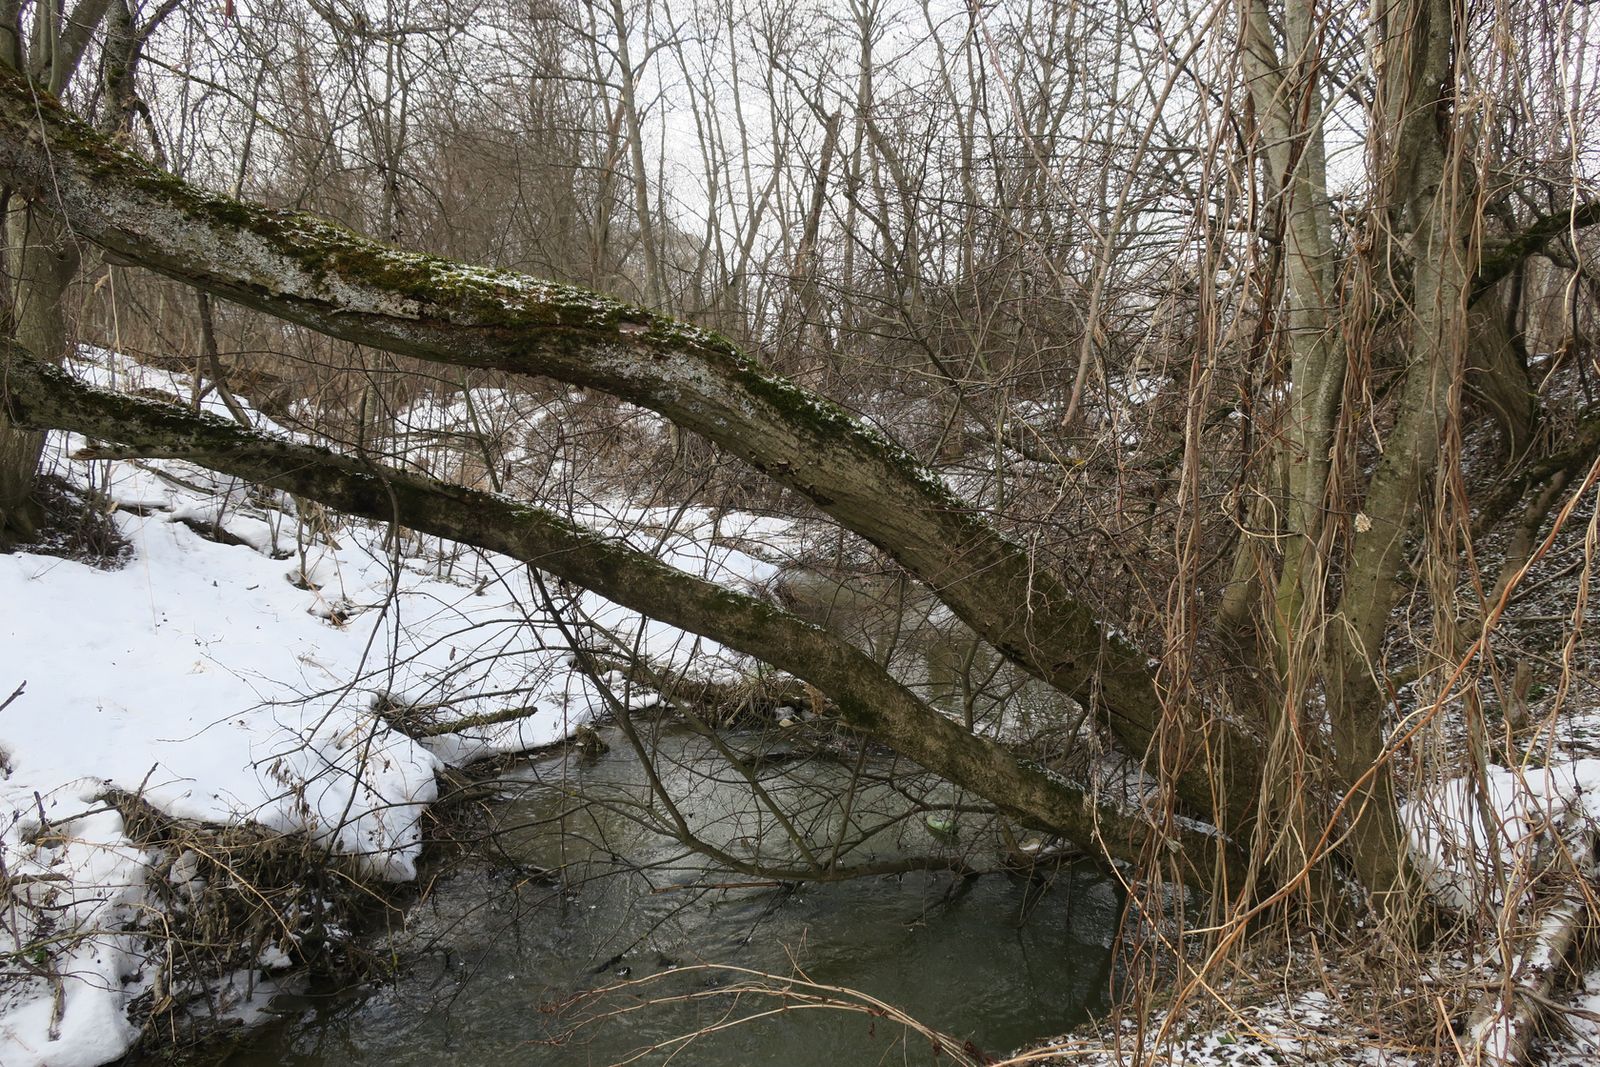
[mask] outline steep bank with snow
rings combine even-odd
[[[104,797],[118,789],[169,815],[223,826],[247,823],[300,835],[374,880],[409,880],[421,847],[420,819],[438,794],[435,775],[443,765],[556,743],[608,707],[589,679],[569,667],[569,650],[534,581],[519,564],[446,545],[421,546],[382,528],[311,521],[289,497],[261,493],[183,463],[74,463],[66,458],[83,442],[56,437],[46,463],[107,509],[128,550],[115,567],[28,551],[0,557],[0,699],[16,694],[0,715],[0,882],[11,898],[0,920],[0,1064],[93,1065],[119,1056],[139,1034],[128,1011],[172,980],[161,940],[163,897],[149,879],[173,880],[180,858],[140,848]],[[572,594],[564,605],[567,624],[588,638],[634,641],[662,663],[714,651],[588,595]],[[640,535],[677,563],[734,583],[763,579],[772,569],[754,558],[711,543],[705,516],[690,512]],[[418,742],[393,731],[374,710],[397,703],[444,722],[514,706],[531,710],[516,721]],[[80,373],[121,386],[182,392],[182,380],[92,352]],[[637,527],[647,514],[592,504],[587,517],[600,527]],[[282,943],[263,956],[264,968],[291,963],[297,946]],[[759,523],[733,515],[720,528]]]

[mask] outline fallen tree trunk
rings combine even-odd
[[[781,708],[820,710],[825,699],[821,691],[798,680],[774,674],[760,678],[736,681],[680,674],[635,656],[601,656],[595,658],[598,670],[619,673],[631,684],[657,694],[668,704],[690,709],[708,721],[726,725],[742,721],[776,722]]]
[[[186,460],[253,482],[310,498],[347,513],[387,521],[513,557],[662,621],[718,641],[808,681],[835,700],[843,723],[983,797],[1026,824],[1066,836],[1093,854],[1136,863],[1170,855],[1184,880],[1211,892],[1244,885],[1245,858],[1226,836],[1181,820],[1159,821],[1087,792],[1036,765],[1020,760],[998,743],[974,735],[925,704],[849,643],[764,601],[680,572],[622,543],[585,530],[541,508],[247,430],[231,422],[142,398],[95,389],[7,344],[9,416],[21,426],[72,430],[110,443],[90,449],[91,458],[162,458]]]
[[[833,404],[769,372],[721,336],[586,291],[385,247],[310,215],[268,210],[207,194],[109,144],[14,73],[0,71],[0,179],[63,216],[73,231],[118,261],[150,268],[201,289],[338,338],[436,362],[542,375],[595,388],[648,408],[715,441],[885,550],[1004,656],[1087,706],[1136,758],[1164,747],[1157,762],[1190,810],[1236,828],[1250,818],[1260,771],[1258,745],[1232,723],[1165,708],[1146,653],[1104,626],[1074,592],[904,451]]]
[[[1569,803],[1551,830],[1545,863],[1505,907],[1507,925],[1516,924],[1516,931],[1502,930],[1503,955],[1511,967],[1474,1013],[1468,1025],[1462,1059],[1463,1067],[1520,1067],[1527,1062],[1562,986],[1583,973],[1575,958],[1594,933],[1596,880],[1600,873],[1600,850],[1595,827],[1577,805]]]

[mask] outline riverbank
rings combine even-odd
[[[821,1062],[943,1063],[889,1014],[869,1011],[866,996],[959,1035],[954,1044],[998,1052],[1104,1010],[1120,902],[1114,883],[1088,861],[1042,864],[1033,878],[1009,871],[968,879],[938,870],[821,883],[786,883],[730,873],[650,820],[650,784],[620,725],[599,728],[608,750],[588,755],[574,746],[521,759],[502,774],[478,844],[436,874],[403,925],[379,932],[374,948],[395,962],[388,978],[357,994],[324,986],[293,1002],[297,1013],[244,1042],[229,1067],[366,1064],[515,1063],[531,1066],[622,1062],[647,1045],[680,1052],[678,1062],[805,1067]],[[741,857],[782,854],[783,843],[759,838],[744,779],[704,777],[683,808],[703,837]],[[937,850],[980,852],[987,842],[935,834],[916,816],[896,822],[882,816],[903,803],[886,783],[861,792],[853,809],[859,825],[877,829],[852,860],[878,863]],[[664,767],[713,771],[727,750],[766,752],[778,731],[788,744],[803,727],[725,730],[713,740],[689,724],[641,717],[635,721]],[[759,779],[793,801],[834,798],[851,778],[857,764],[816,758],[769,765]],[[892,755],[870,756],[865,770],[876,777],[891,766]],[[871,991],[852,1001],[844,987]]]
[[[570,632],[541,609],[545,592],[527,570],[494,557],[396,538],[386,528],[338,522],[281,494],[265,493],[186,464],[157,461],[78,464],[68,458],[83,442],[53,435],[44,469],[56,479],[56,529],[35,551],[0,555],[0,775],[0,877],[9,898],[0,921],[0,1063],[91,1067],[115,1058],[137,1041],[154,1002],[183,996],[204,1013],[249,1016],[273,985],[252,980],[243,996],[225,992],[231,972],[280,973],[308,957],[299,914],[319,915],[329,903],[312,891],[305,901],[261,900],[283,920],[259,945],[215,945],[218,967],[205,980],[177,978],[167,925],[174,911],[204,898],[208,881],[249,882],[195,849],[162,846],[129,825],[128,802],[187,824],[282,836],[355,882],[398,883],[415,877],[424,813],[438,798],[440,773],[493,754],[537,749],[563,739],[621,700],[570,665]],[[571,618],[634,642],[661,664],[717,651],[584,593],[561,593]],[[657,541],[676,564],[735,581],[762,577],[759,560],[675,533]],[[80,374],[127,388],[177,394],[187,385],[173,376],[90,352]],[[392,729],[381,712],[399,707],[443,724],[521,707],[515,719],[415,740]],[[587,511],[597,527],[635,522],[639,509],[617,515],[595,502]]]
[[[606,684],[574,666],[573,641],[636,649],[654,663],[740,672],[715,646],[625,612],[577,589],[550,588],[506,560],[339,519],[180,463],[70,462],[80,442],[56,438],[49,447],[58,496],[56,541],[0,559],[0,627],[0,872],[8,902],[0,922],[0,1064],[96,1065],[123,1055],[156,1020],[196,1014],[222,1024],[258,1017],[286,973],[336,957],[359,901],[415,879],[426,817],[452,767],[557,743],[605,714],[656,700],[618,676]],[[1522,905],[1484,897],[1473,906],[1504,909],[1504,940],[1395,959],[1378,936],[1349,931],[1246,952],[1195,987],[1170,1027],[1158,1007],[1134,1003],[1109,1029],[1065,1039],[1024,1058],[1103,1063],[1154,1056],[1187,1063],[1434,1063],[1510,974],[1521,973]],[[1561,822],[1569,844],[1592,840],[1600,789],[1593,716],[1542,714],[1552,697],[1530,690],[1515,767],[1486,766],[1480,783],[1432,782],[1415,823],[1436,891],[1461,897],[1547,848],[1546,827]],[[576,508],[586,520],[731,587],[768,584],[779,568],[754,545],[783,543],[783,523],[758,516],[643,506],[594,494]],[[1546,1063],[1586,1063],[1600,1048],[1600,973],[1558,984],[1539,1016],[1563,1021],[1534,1047]],[[129,387],[178,393],[185,382],[98,356],[82,372]],[[1539,617],[1558,617],[1563,591],[1556,589]],[[1580,954],[1551,966],[1589,968]]]

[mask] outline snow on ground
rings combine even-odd
[[[1286,1003],[1269,1002],[1234,1008],[1228,1024],[1187,1033],[1162,1031],[1169,1017],[1158,1012],[1142,1027],[1133,1019],[1124,1020],[1120,1035],[1109,1035],[1088,1042],[1069,1037],[1038,1052],[1059,1054],[1061,1062],[1094,1067],[1117,1067],[1130,1063],[1170,1064],[1188,1067],[1282,1067],[1287,1064],[1410,1067],[1416,1061],[1373,1040],[1323,990],[1308,990],[1289,997]]]
[[[1574,865],[1591,886],[1597,876],[1593,852],[1600,835],[1600,758],[1552,758],[1515,767],[1487,766],[1480,788],[1464,777],[1433,783],[1406,805],[1405,816],[1431,889],[1448,908],[1498,912],[1517,940],[1506,947],[1492,942],[1467,961],[1452,955],[1436,962],[1442,973],[1419,976],[1423,985],[1466,981],[1485,991],[1480,1006],[1488,1007],[1507,967],[1501,953],[1513,953],[1508,969],[1519,988],[1544,969],[1566,967],[1546,952],[1552,916],[1562,919],[1561,906],[1583,910],[1582,890],[1566,879]],[[1177,1027],[1159,1043],[1151,1039],[1168,1019],[1159,1013],[1142,1027],[1146,1050],[1158,1062],[1203,1067],[1265,1067],[1335,1063],[1417,1067],[1437,1060],[1368,1027],[1372,1023],[1302,981],[1284,981],[1285,992],[1229,1010],[1230,1021],[1220,1026]],[[1481,1041],[1483,1065],[1539,1063],[1552,1067],[1580,1067],[1600,1062],[1600,971],[1584,974],[1573,989],[1548,1006],[1556,1024],[1537,1040],[1535,1057],[1526,1061],[1511,1055],[1515,1025],[1503,1012],[1482,1016],[1472,1035]],[[1127,1053],[1140,1034],[1126,1033],[1119,1053],[1103,1037],[1090,1044],[1069,1039],[1059,1045],[1062,1063],[1108,1065],[1134,1061]],[[1321,976],[1332,990],[1359,983],[1361,960],[1341,962],[1352,974],[1329,971]],[[1529,943],[1530,895],[1547,909],[1537,921],[1540,935]]]
[[[1576,831],[1600,824],[1600,759],[1589,758],[1540,766],[1487,768],[1481,788],[1464,778],[1453,779],[1427,791],[1427,799],[1408,805],[1406,816],[1419,854],[1430,863],[1423,872],[1438,898],[1451,907],[1502,906],[1501,885],[1496,873],[1532,864],[1540,854],[1548,854],[1556,847],[1550,832],[1554,828],[1570,839]]]
[[[1582,891],[1568,885],[1565,899],[1542,900],[1547,907],[1532,943],[1520,939],[1528,930],[1530,887],[1539,884],[1541,900],[1551,889],[1538,876],[1565,872],[1574,860],[1591,886],[1598,873],[1583,848],[1600,830],[1600,759],[1589,758],[1512,768],[1489,766],[1481,792],[1460,777],[1438,784],[1407,806],[1406,816],[1432,889],[1450,907],[1500,909],[1517,940],[1512,946],[1489,944],[1468,961],[1452,955],[1439,962],[1442,974],[1420,976],[1424,986],[1464,980],[1484,991],[1478,1007],[1489,1008],[1507,967],[1500,954],[1512,950],[1509,972],[1520,989],[1543,970],[1567,966],[1549,957],[1547,942],[1563,908],[1583,913]],[[1151,1038],[1169,1020],[1159,1013],[1141,1028],[1149,1061],[1200,1067],[1274,1067],[1336,1063],[1420,1067],[1438,1060],[1369,1026],[1370,1021],[1301,981],[1285,981],[1286,992],[1233,1007],[1225,1025],[1177,1026],[1159,1042]],[[1586,1067],[1600,1061],[1600,968],[1583,975],[1572,989],[1547,1005],[1555,1024],[1534,1040],[1536,1050],[1529,1060],[1514,1055],[1516,1020],[1500,1011],[1473,1017],[1474,1028],[1456,1039],[1467,1047],[1469,1034],[1481,1043],[1481,1063],[1501,1067],[1531,1063],[1555,1067]],[[1120,1044],[1104,1036],[1088,1043],[1068,1038],[1048,1051],[1061,1052],[1060,1063],[1110,1066],[1135,1060],[1128,1054],[1142,1035],[1127,1031]],[[1332,990],[1361,983],[1361,961],[1330,961],[1353,972],[1329,971],[1320,976]]]
[[[148,858],[126,837],[120,816],[100,799],[109,786],[133,793],[174,816],[220,823],[250,820],[280,831],[303,831],[386,880],[410,879],[420,848],[419,817],[438,794],[434,776],[443,763],[548,745],[607,709],[606,699],[570,665],[568,644],[547,615],[528,571],[513,561],[445,545],[427,557],[383,528],[355,525],[312,531],[297,519],[294,501],[176,462],[74,464],[64,458],[84,442],[55,435],[46,464],[80,484],[90,479],[117,508],[114,518],[133,555],[120,569],[102,570],[74,560],[24,553],[0,556],[0,701],[21,688],[0,719],[0,884],[9,893],[0,917],[0,1064],[98,1065],[121,1054],[138,1034],[124,1011],[155,979],[138,947],[156,901],[143,884]],[[765,519],[592,505],[581,519],[619,534],[680,566],[731,585],[765,581],[775,568],[727,545],[730,535],[776,533]],[[587,641],[601,629],[668,664],[719,650],[588,595],[573,592],[565,606]],[[374,710],[379,699],[416,707],[448,720],[517,706],[537,709],[528,718],[418,743],[390,729]],[[187,380],[89,353],[78,373],[101,384],[187,394]],[[215,525],[240,544],[222,544],[199,533]],[[282,432],[257,414],[259,429]]]
[[[0,964],[0,1061],[9,1064],[99,1064],[118,1057],[138,1035],[123,1009],[131,995],[146,988],[138,934],[124,931],[136,922],[146,900],[142,879],[148,858],[124,837],[121,817],[97,802],[101,782],[87,778],[42,790],[35,809],[20,790],[7,790],[3,876],[9,881],[0,953],[25,952],[26,958]],[[43,834],[46,817],[33,814],[39,809],[57,817]],[[41,979],[37,972],[51,973],[54,979]]]

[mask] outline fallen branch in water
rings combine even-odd
[[[721,680],[662,667],[642,658],[597,656],[595,662],[600,671],[620,673],[629,683],[658,694],[667,704],[696,711],[709,720],[727,725],[753,717],[760,717],[769,721],[780,717],[781,709],[809,710],[817,715],[825,712],[828,702],[817,688],[790,676],[774,672],[765,672],[757,676],[728,680]]]
[[[674,1056],[703,1037],[766,1018],[804,1010],[821,1010],[863,1015],[875,1021],[868,1026],[867,1037],[874,1037],[878,1018],[904,1029],[904,1040],[916,1035],[927,1041],[933,1053],[960,1067],[977,1067],[996,1062],[973,1044],[929,1027],[896,1006],[857,989],[811,981],[800,975],[784,976],[726,964],[692,964],[584,993],[541,1010],[558,1013],[625,992],[639,999],[614,1009],[599,1011],[577,1022],[567,1033],[546,1043],[559,1046],[586,1028],[643,1010],[679,1003],[712,1002],[720,1006],[747,1000],[757,1001],[753,1011],[740,1015],[731,1007],[719,1012],[718,1020],[692,1032],[666,1038],[616,1061],[619,1065],[636,1062],[660,1051]],[[644,996],[646,987],[708,974],[708,983],[679,992],[665,991],[655,996]],[[723,985],[724,976],[734,980]]]

